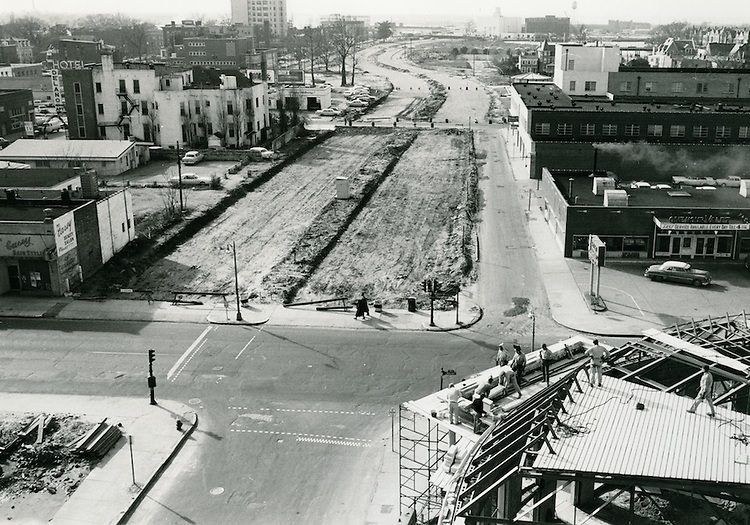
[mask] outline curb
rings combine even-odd
[[[450,332],[469,328],[473,326],[479,322],[483,317],[484,310],[481,306],[477,305],[479,312],[473,319],[467,323],[462,323],[457,326],[446,328],[436,327],[432,327],[423,324],[423,330],[433,332]]]
[[[259,321],[249,321],[243,320],[239,321],[235,320],[228,320],[224,319],[220,320],[213,320],[209,314],[206,319],[209,324],[218,325],[228,325],[251,326],[257,326],[266,324],[270,320],[270,316],[264,319]]]
[[[136,496],[133,499],[128,506],[122,513],[120,517],[116,522],[117,525],[124,525],[151,488],[159,478],[179,452],[184,444],[197,426],[198,422],[198,414],[192,411],[193,420],[189,427],[183,432],[179,441],[168,456],[152,475]]]

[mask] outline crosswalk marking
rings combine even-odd
[[[351,446],[370,446],[371,440],[347,437],[343,436],[336,436],[317,434],[278,431],[254,429],[230,429],[230,432],[263,434],[296,437],[298,441],[319,440],[333,440],[342,442],[338,444],[343,444],[347,443]],[[315,442],[324,442],[322,441],[312,441]]]
[[[376,412],[358,411],[326,410],[302,409],[268,408],[259,408],[256,410],[265,411],[290,412],[299,413],[310,413],[329,414],[350,415],[371,416],[375,416]],[[239,406],[228,406],[227,408],[231,410],[251,410],[253,407]]]

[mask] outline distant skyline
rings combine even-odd
[[[632,20],[657,24],[685,20],[693,23],[732,24],[750,24],[750,3],[746,0],[715,0],[709,4],[679,0],[630,0],[626,2],[608,2],[599,0],[528,0],[524,3],[492,0],[473,0],[461,4],[451,0],[381,0],[354,3],[349,0],[287,0],[289,16],[297,26],[317,23],[319,17],[334,13],[370,16],[373,21],[390,20],[407,23],[431,23],[460,22],[481,15],[490,16],[498,6],[506,16],[531,17],[545,15],[570,16],[575,23],[605,23],[609,19]],[[228,17],[230,12],[230,0],[221,0],[209,3],[204,0],[164,0],[157,2],[150,0],[130,0],[126,3],[118,0],[0,0],[0,18],[12,13],[19,15],[30,14],[39,16],[44,14],[83,15],[95,13],[121,13],[135,17],[152,19],[158,23],[197,17],[212,18]]]

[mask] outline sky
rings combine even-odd
[[[750,0],[714,0],[707,2],[676,0],[629,0],[625,1],[593,0],[528,0],[522,2],[506,0],[470,0],[461,2],[447,0],[287,0],[288,11],[295,24],[301,26],[317,22],[317,16],[335,13],[371,16],[373,21],[388,20],[409,23],[437,23],[466,21],[473,16],[490,15],[498,6],[506,16],[538,16],[546,14],[571,17],[574,23],[605,23],[609,19],[631,20],[658,23],[682,20],[698,23],[704,22],[733,24],[750,23]],[[221,18],[230,15],[230,0],[129,0],[125,3],[121,0],[0,0],[0,19],[11,13],[20,14],[58,13],[63,14],[90,14],[94,12],[121,13],[140,18],[151,18],[157,23],[198,17]]]

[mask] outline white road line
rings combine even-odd
[[[236,356],[235,359],[239,359],[239,358],[242,354],[250,345],[253,342],[260,332],[260,330],[259,329],[256,333],[248,342]]]
[[[169,371],[167,375],[167,380],[174,382],[184,367],[183,362],[187,365],[186,358],[189,361],[188,357],[192,358],[191,354],[197,347],[201,346],[204,339],[211,330],[216,327],[209,326],[201,333],[191,345],[182,355]]]
[[[335,436],[316,434],[289,432],[252,429],[229,429],[230,432],[243,433],[268,434],[282,436],[290,436],[294,437],[299,441],[319,440],[320,443],[324,440],[335,440],[341,442],[336,444],[342,444],[350,446],[360,446],[365,447],[370,446],[371,440],[367,439],[352,438],[343,436]]]
[[[116,355],[148,355],[143,352],[121,352],[99,351],[93,351],[90,353],[95,354]]]
[[[624,291],[614,287],[608,286],[603,286],[604,288],[608,288],[622,293],[628,296],[632,301],[638,310],[641,316],[645,318],[645,314],[644,313],[632,295]]]
[[[256,409],[262,411],[273,411],[284,412],[305,413],[328,414],[350,415],[373,416],[377,414],[373,412],[355,411],[320,410],[308,409],[299,409],[271,408],[263,407]],[[249,407],[229,406],[228,409],[249,410]]]

